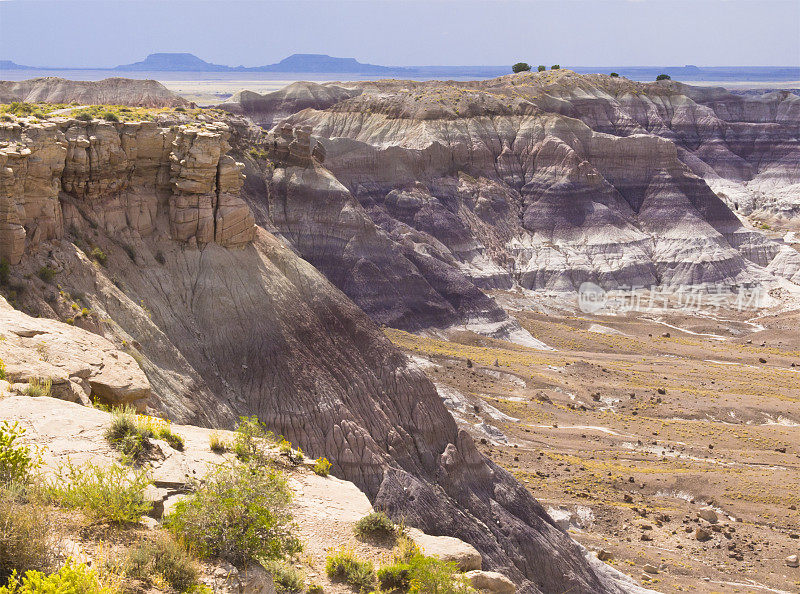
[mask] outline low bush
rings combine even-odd
[[[360,592],[368,592],[373,589],[376,581],[376,576],[373,564],[368,561],[364,561],[357,558],[353,552],[346,550],[341,550],[330,555],[326,559],[326,574],[333,580],[343,581]]]
[[[113,410],[111,424],[107,429],[105,435],[108,442],[123,454],[127,461],[138,463],[144,459],[150,447],[149,439],[155,435],[150,430],[141,426],[137,419],[136,411],[130,406]]]
[[[230,449],[230,444],[225,440],[221,434],[215,431],[210,434],[209,439],[209,445],[212,452],[219,454],[226,452]]]
[[[395,584],[394,589],[413,594],[433,593],[438,594],[470,594],[476,592],[467,583],[454,562],[445,562],[433,557],[426,557],[420,550],[408,537],[402,537],[395,548],[394,553],[394,563],[381,569],[383,573],[379,573],[387,583],[391,582]]]
[[[0,486],[7,486],[13,483],[24,484],[29,480],[30,474],[38,465],[38,458],[30,446],[20,444],[19,440],[24,437],[26,430],[16,421],[12,423],[5,419],[0,425]]]
[[[551,70],[558,70],[560,69],[560,65],[556,64],[551,66]]]
[[[307,594],[323,594],[324,590],[322,586],[316,584],[312,584],[308,586],[307,590]]]
[[[365,538],[394,538],[397,534],[396,527],[389,517],[383,512],[373,512],[359,520],[354,527],[354,532],[358,537]]]
[[[98,247],[94,247],[90,253],[90,257],[96,261],[103,266],[107,266],[107,256],[103,250]]]
[[[169,426],[158,430],[155,437],[166,441],[169,446],[178,451],[183,451],[185,444],[184,439],[179,435],[173,432]]]
[[[246,417],[242,416],[239,420],[236,430],[233,447],[234,452],[239,460],[246,462],[253,460],[263,462],[264,460],[264,450],[266,442],[274,439],[274,434],[266,430],[266,426],[255,416]]]
[[[289,564],[276,561],[265,564],[265,567],[272,575],[276,592],[281,593],[299,593],[304,591],[305,587],[303,575],[297,570]]]
[[[77,564],[69,560],[58,571],[49,575],[39,571],[27,571],[24,575],[20,576],[16,573],[10,578],[7,586],[0,587],[0,594],[113,594],[115,589],[105,584],[96,571],[83,564]]]
[[[184,592],[196,584],[199,576],[199,571],[196,561],[178,542],[166,536],[162,536],[158,540],[143,542],[129,550],[125,565],[125,573],[129,576],[157,583],[162,579],[178,592]]]
[[[6,370],[5,365],[2,359],[0,359],[0,380],[6,380]]]
[[[610,75],[610,77],[619,77],[619,74],[615,72],[611,72]]]
[[[22,572],[30,570],[48,571],[52,569],[56,561],[55,540],[55,528],[44,508],[38,505],[20,503],[8,489],[0,487],[0,583],[4,583],[11,575],[13,571]]]
[[[517,73],[530,71],[532,67],[528,64],[523,62],[518,62],[520,63],[515,63],[512,67],[512,72]]]
[[[56,275],[56,271],[54,269],[47,266],[43,266],[37,271],[37,275],[43,282],[50,283]]]
[[[407,592],[411,586],[411,567],[406,563],[396,563],[382,568],[377,571],[377,577],[381,590]]]
[[[220,467],[209,475],[193,494],[178,503],[166,520],[169,530],[205,558],[219,558],[240,566],[252,560],[274,559],[300,550],[300,543],[291,533],[291,516],[288,510],[291,496],[283,475],[252,464],[238,464]]]
[[[656,77],[657,82],[658,81],[665,80],[671,80],[671,76],[667,74],[662,74],[664,73],[660,74]]]
[[[41,379],[37,378],[31,378],[24,390],[24,394],[31,397],[50,397],[52,385],[52,380],[48,378]]]
[[[117,523],[137,522],[150,510],[151,505],[145,498],[145,489],[151,484],[144,470],[138,470],[116,463],[104,468],[91,463],[80,467],[70,464],[61,468],[59,474],[44,485],[43,492],[51,502],[66,507],[80,509],[99,520]]]
[[[546,66],[543,65],[539,65],[537,68],[538,71],[541,72],[545,71],[546,70]]]
[[[100,114],[101,118],[107,121],[114,122],[119,122],[120,120],[118,116],[113,112],[109,111],[105,111]]]
[[[317,459],[314,464],[313,471],[318,475],[324,477],[328,477],[332,464],[327,458],[323,457]]]
[[[278,448],[281,455],[286,456],[293,465],[299,465],[304,460],[304,455],[301,448],[294,449],[290,441],[282,439],[278,445]]]

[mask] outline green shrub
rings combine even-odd
[[[184,440],[180,435],[176,434],[167,426],[158,430],[156,433],[156,437],[165,441],[166,441],[169,446],[178,451],[183,451],[185,445]]]
[[[313,471],[318,475],[324,477],[328,477],[332,464],[327,458],[323,457],[317,459],[314,464]]]
[[[394,538],[397,534],[396,527],[389,517],[383,512],[373,512],[359,520],[355,525],[353,530],[356,536],[363,538]]]
[[[656,77],[656,81],[667,80],[671,80],[671,76],[667,74],[662,74],[664,73],[660,74]]]
[[[531,66],[528,64],[524,62],[518,62],[512,66],[512,71],[515,73],[526,72],[531,70]]]
[[[43,266],[37,271],[37,275],[43,282],[49,283],[52,281],[56,274],[55,270],[47,266]]]
[[[114,122],[118,122],[120,121],[118,116],[113,112],[109,111],[105,111],[100,114],[101,118],[107,121]]]
[[[6,285],[8,282],[10,274],[10,265],[8,261],[4,259],[0,258],[0,285]]]
[[[560,65],[556,64],[551,66],[551,70],[558,70],[560,69]]]
[[[61,468],[58,476],[46,483],[43,490],[47,498],[52,502],[65,507],[80,509],[97,519],[115,523],[138,522],[142,516],[150,511],[151,505],[145,498],[145,489],[151,484],[144,470],[138,470],[116,463],[104,468],[90,463],[80,468],[70,464]]]
[[[616,72],[611,72],[610,75],[610,77],[619,77],[619,74]]]
[[[196,585],[199,575],[199,569],[193,557],[176,541],[166,536],[162,536],[158,540],[143,542],[129,551],[125,566],[125,573],[129,576],[153,582],[153,578],[162,579],[178,592],[183,592]]]
[[[324,592],[323,587],[319,585],[315,584],[310,584],[312,585],[309,585],[307,590],[307,594],[323,594]]]
[[[333,580],[342,581],[361,592],[369,592],[374,588],[376,577],[374,567],[371,562],[358,559],[353,552],[346,550],[341,550],[329,555],[326,559],[326,574]]]
[[[404,575],[408,578],[408,590],[403,590],[402,586],[397,589],[415,594],[431,593],[442,594],[466,594],[476,592],[465,581],[457,566],[454,562],[445,562],[433,557],[426,557],[420,550],[409,538],[403,536],[394,551],[394,563],[386,567],[385,579],[390,580],[404,581]]]
[[[149,439],[155,436],[153,432],[139,423],[134,409],[130,406],[112,410],[112,421],[105,434],[107,441],[115,448],[120,451],[128,461],[136,463],[142,462],[151,447]]]
[[[107,256],[103,250],[98,247],[95,247],[91,250],[90,255],[91,257],[103,266],[107,266]]]
[[[23,484],[28,482],[31,473],[38,465],[38,461],[30,446],[19,444],[19,439],[25,435],[26,431],[17,421],[12,423],[5,419],[0,425],[0,485],[6,486],[14,483]]]
[[[221,434],[215,431],[210,434],[209,439],[209,444],[211,451],[220,454],[225,452],[230,449],[230,444],[223,438]]]
[[[202,556],[220,558],[240,566],[252,560],[274,559],[300,550],[300,543],[291,533],[291,516],[288,510],[291,495],[283,475],[256,465],[238,464],[231,466],[222,466],[208,476],[192,495],[179,502],[166,521],[169,529]]]
[[[2,359],[0,359],[0,380],[6,380],[6,370],[5,365]]]
[[[281,455],[286,456],[293,465],[299,465],[304,460],[304,455],[301,448],[294,449],[289,441],[282,439],[278,445],[278,448]]]
[[[22,577],[15,573],[9,580],[8,586],[0,587],[0,594],[112,594],[116,591],[105,584],[95,570],[88,567],[84,564],[76,564],[69,560],[57,572],[47,575],[39,571],[27,571]]]
[[[409,564],[405,563],[396,563],[382,568],[377,571],[377,577],[381,590],[392,591],[398,590],[402,592],[407,592],[411,586],[411,569]]]
[[[8,489],[2,488],[0,492],[0,585],[8,579],[13,571],[22,572],[30,570],[48,571],[52,569],[56,561],[55,539],[55,528],[44,508],[37,505],[19,503]]]
[[[276,561],[265,564],[265,568],[272,574],[274,587],[278,593],[299,593],[305,590],[303,575],[289,564]]]
[[[245,462],[255,460],[260,462],[264,461],[264,448],[268,440],[274,440],[273,433],[266,430],[266,425],[259,421],[256,416],[244,417],[240,418],[236,429],[233,448],[237,458]]]
[[[94,118],[93,114],[85,110],[81,110],[74,114],[75,119],[82,121],[92,121]]]
[[[537,68],[538,71],[541,72],[545,71],[546,70],[546,66],[543,65],[539,65]]]
[[[50,397],[52,385],[52,380],[48,378],[41,379],[37,378],[30,378],[24,390],[24,394],[31,397]]]

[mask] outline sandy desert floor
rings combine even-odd
[[[540,351],[463,332],[441,339],[387,330],[388,336],[417,362],[437,385],[458,422],[475,436],[482,451],[517,476],[581,544],[606,555],[613,566],[661,592],[800,592],[800,569],[789,567],[784,559],[800,550],[800,312],[733,312],[717,313],[717,317],[646,312],[601,316],[539,307],[514,312],[521,325],[555,350]]]

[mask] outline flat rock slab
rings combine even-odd
[[[437,557],[443,561],[455,562],[461,571],[479,570],[482,566],[482,559],[480,553],[471,545],[459,539],[453,537],[428,535],[415,528],[407,528],[407,534],[422,551],[425,555]]]

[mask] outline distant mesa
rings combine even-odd
[[[334,57],[322,54],[294,54],[275,64],[255,67],[246,67],[242,66],[234,67],[209,63],[190,53],[157,53],[148,55],[143,61],[117,66],[114,70],[125,71],[169,71],[226,72],[293,72],[326,73],[377,74],[403,71],[403,68],[394,68],[362,63],[353,58],[344,58]]]
[[[35,67],[27,66],[18,64],[10,60],[0,60],[0,70],[29,70],[36,69]]]
[[[209,63],[194,55],[189,53],[156,53],[148,55],[143,61],[118,66],[113,70],[132,71],[228,71],[233,70],[231,67]]]

